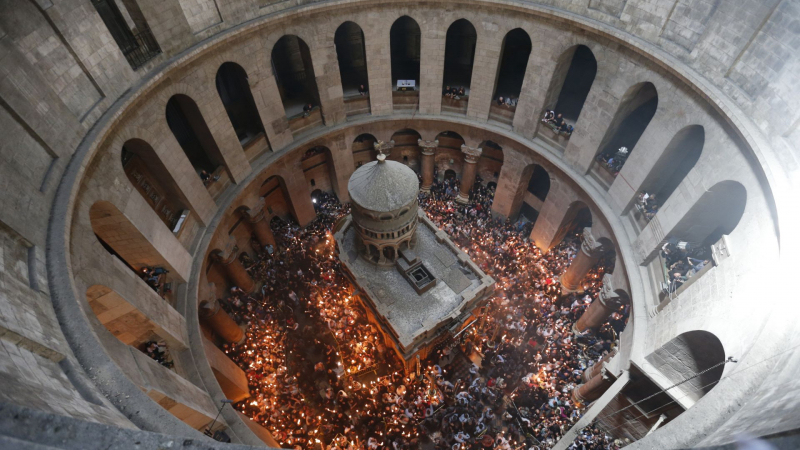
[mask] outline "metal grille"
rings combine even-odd
[[[156,56],[161,53],[161,49],[149,28],[144,28],[133,35],[133,44],[126,48],[121,48],[124,55],[133,69],[137,69]]]

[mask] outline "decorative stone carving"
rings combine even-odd
[[[476,148],[470,147],[466,145],[462,145],[461,150],[465,156],[465,162],[473,164],[478,161],[482,153],[482,148]]]
[[[437,140],[430,141],[428,140],[419,139],[418,144],[422,151],[422,155],[431,156],[435,154],[435,150],[439,145],[439,141]]]

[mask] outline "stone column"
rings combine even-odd
[[[573,332],[578,333],[582,333],[588,329],[595,329],[601,326],[607,320],[608,316],[622,304],[623,300],[614,290],[612,283],[610,273],[603,276],[603,286],[597,298],[589,306],[573,326]]]
[[[468,203],[469,199],[469,193],[474,183],[477,170],[477,164],[482,152],[482,148],[474,148],[464,145],[462,145],[461,149],[465,156],[464,159],[464,163],[460,185],[460,191],[456,199],[457,202],[464,204]]]
[[[564,293],[569,292],[580,291],[582,281],[586,275],[594,266],[607,249],[594,239],[590,227],[585,227],[583,233],[583,240],[580,250],[570,264],[566,272],[561,276],[560,280]]]
[[[582,405],[586,405],[601,397],[604,392],[613,384],[614,379],[607,370],[603,368],[598,375],[594,377],[586,383],[580,384],[574,387],[571,393],[571,397],[574,402]]]
[[[213,257],[217,262],[221,264],[228,278],[229,282],[239,287],[247,293],[251,293],[255,290],[256,284],[239,260],[238,258],[239,252],[238,246],[234,244],[227,256],[221,251],[213,252]]]
[[[238,210],[244,219],[247,220],[262,247],[269,245],[275,246],[275,240],[264,210],[264,200],[263,198],[252,208],[243,207]]]
[[[435,150],[439,144],[438,140],[430,141],[419,139],[418,144],[421,148],[422,152],[421,165],[422,184],[420,188],[422,192],[428,193],[433,183],[434,176],[435,156]]]
[[[201,302],[199,310],[200,318],[212,328],[214,332],[227,342],[232,343],[239,343],[243,341],[245,336],[242,329],[227,313],[216,299]]]

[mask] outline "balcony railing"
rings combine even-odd
[[[133,41],[122,50],[125,57],[133,69],[136,70],[162,52],[154,36],[149,28],[143,28],[133,35]]]

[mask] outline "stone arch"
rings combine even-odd
[[[504,155],[502,146],[491,140],[485,140],[478,145],[482,152],[476,168],[478,176],[481,178],[482,184],[486,185],[489,183],[497,184],[504,162]]]
[[[578,119],[597,73],[597,62],[591,49],[585,45],[579,44],[571,47],[562,52],[558,58],[550,83],[544,105],[544,110],[553,110],[558,114],[562,114],[567,121],[573,125]]]
[[[529,58],[532,48],[532,43],[529,35],[523,28],[515,28],[507,33],[503,40],[499,65],[494,84],[493,97],[493,101],[501,97],[507,98],[511,96],[519,98],[525,76]]]
[[[421,37],[421,31],[417,21],[407,15],[403,15],[394,21],[390,29],[390,47],[392,84],[393,88],[397,88],[397,80],[415,80],[419,86],[420,77]]]
[[[222,167],[227,170],[222,154],[196,102],[186,94],[174,94],[167,102],[165,112],[167,124],[197,173],[206,172],[211,176],[218,174],[218,168]]]
[[[362,28],[356,23],[352,21],[344,21],[336,30],[334,34],[334,43],[336,50],[343,92],[345,98],[359,95],[359,86],[364,85],[365,88],[369,89],[369,83],[367,69],[365,38]]]
[[[477,41],[477,31],[469,20],[462,18],[453,22],[447,29],[445,41],[442,86],[443,91],[442,102],[443,110],[465,114],[467,112],[469,93],[473,70]],[[464,95],[458,93],[463,87]]]
[[[291,218],[297,219],[290,197],[287,191],[286,183],[283,177],[279,175],[273,175],[266,178],[262,183],[259,189],[259,197],[264,198],[264,207],[268,214],[282,220],[287,221]]]
[[[217,91],[236,135],[243,148],[261,134],[265,134],[264,127],[250,87],[248,74],[242,66],[234,62],[227,61],[219,66],[215,79],[215,83]],[[268,139],[266,147],[271,148]]]
[[[538,164],[533,164],[533,169],[527,185],[527,192],[528,192],[543,202],[546,200],[547,195],[549,192],[551,183],[548,171]]]
[[[318,190],[324,191],[330,193],[336,193],[335,183],[337,179],[336,169],[331,151],[327,146],[320,145],[309,148],[301,158],[301,165],[304,175],[309,186],[309,191]]]
[[[702,195],[669,233],[667,238],[673,238],[688,242],[695,245],[704,246],[711,245],[720,240],[723,235],[729,235],[735,229],[743,215],[747,201],[747,192],[744,186],[736,181],[726,180],[717,183],[709,189]]]
[[[694,330],[679,334],[644,358],[673,384],[677,384],[706,370],[714,368],[676,388],[693,401],[697,401],[713,389],[722,377],[724,370],[724,363],[726,356],[725,349],[721,342],[713,333],[703,330]]]
[[[391,136],[391,140],[395,142],[394,147],[388,159],[408,165],[413,170],[418,173],[421,171],[421,149],[418,143],[422,136],[417,131],[409,128],[405,128],[396,132]]]
[[[561,221],[552,242],[555,245],[562,241],[567,234],[573,232],[579,232],[586,227],[591,227],[593,220],[591,208],[587,204],[580,200],[576,200],[571,203],[567,209],[567,211]]]
[[[595,154],[595,160],[588,170],[595,175],[595,179],[607,190],[625,163],[652,119],[658,107],[658,94],[653,82],[641,82],[630,87],[623,96],[611,122]],[[621,152],[620,147],[625,147],[628,152]]]
[[[677,132],[673,137],[644,180],[641,185],[640,192],[645,192],[651,195],[655,195],[655,202],[658,207],[662,206],[670,197],[687,175],[694,167],[701,156],[705,142],[705,131],[702,125],[689,125]]]
[[[463,168],[464,156],[460,146],[465,145],[465,139],[458,133],[451,131],[442,131],[435,138],[439,143],[435,151],[435,170],[442,174],[448,170],[452,170],[456,174],[456,178],[460,178]]]
[[[271,59],[276,81],[286,117],[290,120],[303,115],[304,105],[311,104],[313,108],[321,108],[320,98],[310,51],[305,41],[296,35],[286,34],[276,41],[271,52]]]
[[[366,133],[362,133],[355,138],[352,144],[352,150],[354,165],[355,169],[368,162],[375,160],[377,156],[377,152],[375,151],[374,144],[378,140],[372,134]],[[394,144],[397,145],[397,140]]]

